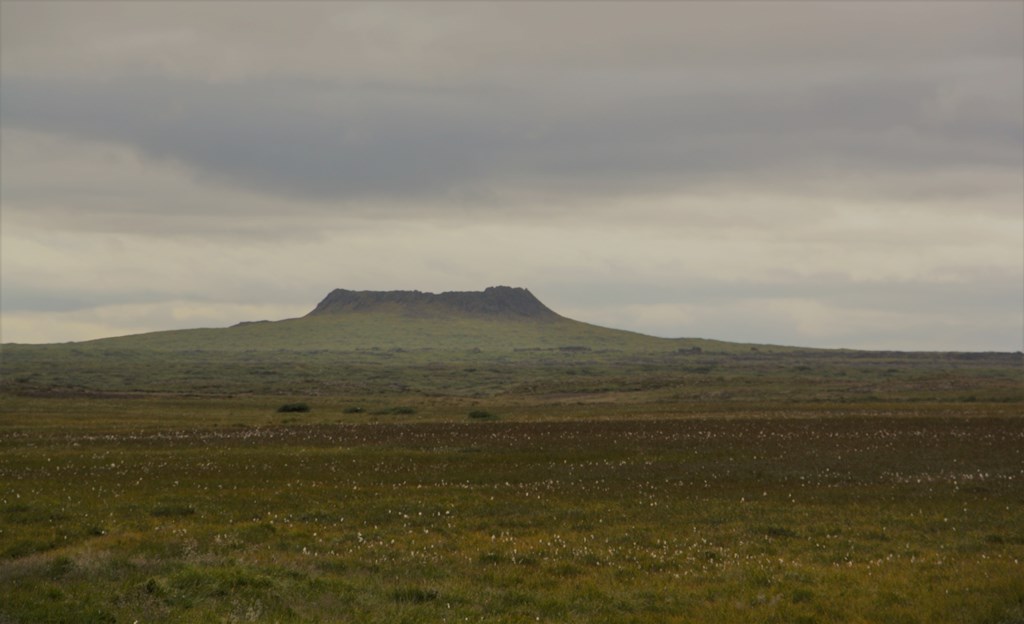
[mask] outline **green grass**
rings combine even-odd
[[[971,403],[969,417],[936,405],[868,411],[724,412],[714,415],[663,411],[630,418],[632,406],[613,402],[592,406],[490,405],[498,420],[467,418],[469,400],[450,407],[424,402],[411,414],[348,413],[341,398],[315,405],[308,422],[282,424],[273,397],[234,399],[43,399],[3,397],[0,439],[0,622],[146,621],[369,622],[567,622],[1014,622],[1024,616],[1024,418],[999,416],[999,405]],[[378,407],[398,404],[389,396]]]
[[[750,345],[696,339],[672,340],[652,337],[632,332],[600,327],[568,319],[542,320],[453,316],[445,319],[425,318],[394,313],[354,313],[308,317],[272,322],[245,323],[231,327],[165,331],[75,343],[74,348],[87,351],[97,350],[218,351],[245,352],[283,349],[304,351],[321,350],[337,351],[419,349],[510,351],[517,349],[554,349],[583,346],[593,349],[644,350],[675,350],[681,348],[706,347],[720,350],[749,349]],[[69,345],[51,345],[58,350]]]
[[[806,350],[766,351],[593,350],[589,351],[440,349],[396,350],[168,350],[73,345],[3,346],[0,391],[37,395],[186,394],[218,397],[244,394],[307,397],[419,396],[518,399],[538,401],[589,400],[696,402],[856,402],[917,401],[1021,403],[1024,398],[1021,354],[884,353]]]
[[[0,623],[71,622],[839,622],[1007,624],[1024,621],[1024,382],[1021,354],[899,353],[811,350],[645,337],[564,320],[528,323],[459,318],[444,323],[404,317],[350,315],[155,334],[65,345],[4,345],[0,368]]]

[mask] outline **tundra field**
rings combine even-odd
[[[952,622],[1006,624],[1024,622],[1024,425],[1016,403],[728,404],[682,405],[663,402],[492,400],[395,396],[308,399],[309,412],[277,413],[282,397],[48,397],[0,396],[0,622]]]

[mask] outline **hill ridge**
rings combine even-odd
[[[437,294],[413,290],[375,291],[355,291],[343,289],[332,290],[306,317],[338,315],[361,312],[395,312],[405,316],[420,317],[468,316],[475,317],[510,318],[549,321],[563,318],[542,303],[526,288],[503,286],[491,286],[482,291],[450,291]]]

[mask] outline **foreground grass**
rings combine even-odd
[[[98,401],[94,421],[83,399],[21,399],[7,401],[0,436],[0,622],[338,621],[343,622],[1020,622],[1024,611],[1024,419],[1003,416],[947,417],[943,408],[896,417],[800,413],[801,418],[740,414],[727,418],[672,418],[664,411],[639,420],[620,420],[622,406],[589,406],[586,418],[559,411],[551,421],[534,408],[518,421],[513,408],[495,409],[496,419],[468,419],[464,406],[396,417],[351,414],[352,423],[334,419],[289,421],[253,402],[204,401],[122,402],[119,419],[102,415],[118,403]]]

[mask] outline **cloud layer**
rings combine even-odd
[[[583,320],[653,333],[808,345],[916,349],[1020,349],[1024,309],[1024,6],[1017,3],[443,3],[206,3],[4,2],[0,24],[0,191],[3,204],[3,341],[47,341],[251,319],[240,314],[301,314],[331,288],[457,290],[502,283],[529,287],[554,309]]]

